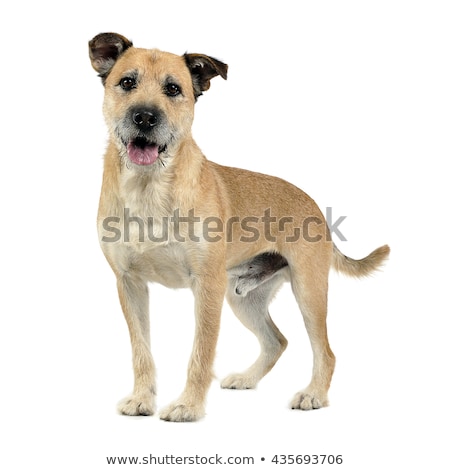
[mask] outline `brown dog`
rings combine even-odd
[[[215,76],[227,77],[227,65],[213,58],[199,54],[175,55],[157,50],[138,49],[126,38],[114,33],[103,33],[94,38],[88,43],[92,65],[99,74],[105,87],[104,113],[110,136],[104,164],[104,172],[98,217],[98,228],[102,249],[117,278],[118,293],[131,338],[135,383],[132,395],[119,404],[120,412],[127,415],[152,415],[155,411],[155,368],[150,350],[147,282],[157,282],[171,288],[191,288],[195,297],[196,331],[185,389],[178,399],[161,412],[160,418],[171,421],[193,421],[203,416],[205,398],[213,376],[212,369],[224,296],[237,316],[257,336],[262,352],[254,364],[243,373],[229,376],[222,383],[222,387],[236,389],[254,388],[258,382],[274,365],[288,344],[270,317],[267,306],[282,283],[289,280],[302,313],[310,339],[314,356],[312,380],[306,388],[295,395],[291,403],[292,408],[306,410],[327,406],[327,394],[334,369],[335,359],[328,342],[326,325],[328,274],[331,267],[353,276],[364,276],[376,269],[387,257],[390,248],[382,246],[360,261],[347,258],[334,246],[324,217],[312,199],[296,187],[278,178],[223,166],[207,161],[191,135],[195,102]]]

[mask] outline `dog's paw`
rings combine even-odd
[[[160,412],[160,419],[165,421],[176,422],[191,422],[196,421],[204,417],[205,413],[204,407],[200,405],[189,405],[180,400],[171,404],[165,408]]]
[[[328,399],[326,393],[324,394],[308,392],[309,391],[305,390],[297,393],[292,400],[290,404],[291,409],[299,409],[305,411],[315,409],[319,409],[323,407],[328,406]]]
[[[256,387],[258,380],[248,375],[244,374],[232,374],[227,377],[221,382],[221,388],[228,389],[234,389],[238,390],[253,389]]]
[[[118,403],[117,409],[120,414],[131,416],[149,416],[154,414],[155,410],[155,398],[153,394],[149,394],[144,396],[130,395]]]

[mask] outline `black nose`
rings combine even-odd
[[[158,121],[157,115],[153,112],[146,110],[138,110],[133,113],[133,122],[137,125],[139,129],[144,130],[150,129],[156,125]]]

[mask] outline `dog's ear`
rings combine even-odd
[[[219,75],[226,80],[227,76],[228,65],[223,63],[216,59],[202,54],[189,54],[185,53],[184,57],[186,64],[190,71],[192,78],[194,89],[194,94],[196,99],[205,91],[210,88],[210,80],[214,77]]]
[[[89,54],[92,66],[99,74],[99,75],[103,80],[106,78],[117,59],[124,51],[133,45],[132,42],[123,36],[115,33],[101,33],[94,37],[89,43]]]

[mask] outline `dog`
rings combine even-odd
[[[317,409],[328,405],[328,392],[335,364],[335,357],[329,345],[326,325],[328,278],[330,267],[352,276],[366,276],[381,266],[390,252],[386,244],[360,261],[344,256],[331,240],[330,231],[320,210],[312,199],[300,189],[279,178],[219,165],[206,159],[191,135],[195,102],[210,86],[211,79],[217,76],[227,79],[228,65],[205,54],[187,53],[181,56],[155,49],[136,48],[129,39],[115,33],[101,33],[88,42],[91,65],[101,78],[104,88],[103,111],[109,134],[98,214],[98,232],[102,250],[117,279],[119,299],[128,326],[131,341],[134,373],[134,388],[131,395],[118,404],[119,412],[126,415],[151,415],[155,413],[155,366],[149,349],[148,282],[156,282],[171,288],[191,288],[195,298],[195,337],[185,387],[179,398],[160,412],[160,419],[178,422],[199,420],[205,413],[205,399],[213,377],[213,365],[223,302],[225,298],[238,318],[259,340],[261,351],[254,364],[242,373],[230,375],[220,383],[224,389],[252,389],[270,371],[287,346],[287,341],[272,320],[268,310],[269,303],[284,282],[290,282],[310,339],[313,353],[313,370],[310,384],[292,398],[291,408],[305,410]]]

